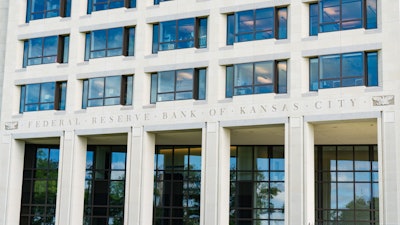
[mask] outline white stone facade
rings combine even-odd
[[[87,144],[111,144],[126,145],[128,150],[124,224],[152,225],[153,199],[154,145],[202,145],[201,225],[229,225],[229,145],[285,145],[285,225],[315,225],[314,145],[373,144],[378,145],[379,169],[379,225],[400,225],[400,155],[397,151],[400,146],[400,65],[397,58],[400,51],[400,2],[392,0],[378,0],[378,29],[360,29],[323,33],[310,37],[308,31],[309,26],[308,9],[309,0],[254,0],[247,2],[240,0],[174,0],[154,6],[151,1],[137,0],[137,7],[132,9],[122,8],[100,11],[86,15],[86,1],[72,1],[71,17],[64,18],[58,17],[25,22],[26,1],[18,0],[9,2],[3,95],[1,110],[0,147],[0,225],[19,224],[25,143],[60,145],[60,160],[57,193],[56,225],[82,224],[86,149]],[[309,92],[309,57],[357,51],[378,51],[379,84],[376,88],[363,86],[325,89]],[[225,99],[225,66],[231,64],[262,61],[287,58],[288,66],[287,94],[264,94],[237,96]],[[273,6],[288,6],[288,38],[284,40],[271,39],[238,43],[231,46],[226,45],[226,13]],[[207,89],[206,100],[188,100],[150,103],[150,73],[156,71],[190,68],[207,67]],[[192,48],[151,53],[153,22],[208,15],[208,46],[204,49]],[[133,106],[111,106],[82,108],[82,79],[134,73]],[[108,57],[84,61],[85,31],[120,26],[136,26],[135,56]],[[19,113],[20,85],[43,82],[68,80],[66,111],[43,111]],[[23,39],[70,33],[69,62],[22,67],[23,55]],[[3,11],[4,0],[0,5]],[[3,45],[0,41],[0,53]]]

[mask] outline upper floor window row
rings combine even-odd
[[[154,103],[162,101],[171,101],[178,100],[191,99],[204,100],[206,97],[206,68],[200,68],[198,69],[186,69],[160,72],[151,74],[151,103]]]
[[[156,53],[159,51],[188,48],[196,47],[197,48],[207,48],[207,18],[205,17],[203,18],[191,18],[169,21],[161,22],[157,24],[153,24],[153,40],[152,53]]]
[[[110,9],[126,7],[127,8],[135,8],[136,6],[136,0],[88,0],[87,13],[90,14],[95,11],[107,10]]]
[[[88,107],[104,106],[115,105],[132,105],[133,89],[133,76],[132,75],[128,76],[114,76],[94,78],[88,79],[83,81],[83,85],[82,108],[85,109]]]
[[[287,60],[282,60],[280,61],[268,61],[251,63],[247,63],[232,65],[226,67],[226,97],[230,98],[237,95],[245,95],[267,93],[287,93]]]
[[[314,3],[309,5],[310,26],[309,35],[317,35],[318,33],[362,28],[369,29],[377,28],[377,0],[320,0],[319,3]]]
[[[279,39],[287,39],[287,26],[288,12],[287,7],[282,7],[280,8],[267,8],[251,10],[236,12],[232,14],[227,14],[227,45],[231,45],[236,42],[241,42],[274,38]]]
[[[69,45],[69,35],[61,35],[59,36],[54,36],[35,38],[24,41],[24,46],[23,67],[33,65],[53,63],[68,63]]]
[[[134,56],[135,27],[120,27],[118,28],[113,28],[101,30],[97,30],[86,33],[85,57],[85,61],[88,61],[89,59],[107,57],[124,55],[125,56]]]
[[[55,17],[61,16],[59,17],[70,17],[71,9],[71,0],[27,0],[26,22],[33,20]]]
[[[330,55],[325,55],[309,59],[310,67],[310,91],[317,91],[318,89],[333,88],[355,86],[378,86],[378,52],[353,52],[355,53],[350,53]]]
[[[53,110],[65,110],[67,82],[63,81],[64,82],[52,82],[32,84],[23,85],[21,86],[20,105],[20,113],[32,111]]]

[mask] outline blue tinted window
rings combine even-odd
[[[187,48],[197,47],[198,48],[207,48],[207,18],[189,18],[185,19],[178,20],[161,22],[153,25],[153,43],[152,52],[155,53],[159,51]]]
[[[374,86],[378,85],[377,54],[376,52],[370,52],[366,53],[362,52],[357,52],[355,53],[348,53],[344,54],[320,56],[319,58],[314,58],[310,59],[310,90],[315,91],[322,88],[332,88],[354,86]]]
[[[83,87],[82,108],[101,106],[114,105],[128,105],[132,104],[133,86],[133,76],[111,76],[109,77],[93,78],[83,81]]]
[[[377,28],[377,19],[376,0],[321,0],[319,3],[319,17],[318,22],[316,22],[316,17],[318,14],[316,7],[317,3],[310,4],[310,19],[310,35],[316,35],[318,31],[316,23],[319,27],[319,32],[327,32],[343,30],[354,29],[365,27],[367,29]]]
[[[48,18],[60,16],[63,17],[69,17],[70,15],[71,1],[69,0],[27,0],[27,5],[26,22],[33,20]]]
[[[124,55],[129,56],[134,55],[135,29],[132,27],[128,28],[114,28],[102,30],[96,30],[91,32],[86,35],[85,61],[93,58],[99,58],[117,56]]]
[[[161,3],[162,2],[171,1],[169,0],[154,0],[154,5],[157,5]]]
[[[126,7],[127,8],[135,8],[136,6],[136,0],[128,0],[130,1],[122,0],[88,0],[88,6],[87,13],[90,14],[95,11],[107,10],[110,9]]]
[[[378,86],[378,56],[377,52],[368,52],[367,54],[366,52],[367,59],[366,57],[367,63],[367,70],[368,76],[367,78],[368,82],[368,86]]]
[[[66,82],[51,82],[47,83],[31,84],[21,86],[21,89],[20,112],[38,111],[47,110],[65,110],[66,92]]]
[[[287,24],[288,12],[287,8],[278,8],[277,11],[278,31],[277,29],[277,39],[287,39]]]
[[[287,65],[286,61],[265,61],[262,62],[238,64],[231,66],[226,66],[226,96],[227,98],[238,95],[260,94],[263,93],[287,93]]]
[[[235,40],[235,18],[234,14],[229,14],[231,15],[227,15],[227,45],[233,45],[233,44]]]
[[[230,45],[236,42],[241,42],[274,38],[281,39],[287,39],[287,7],[283,8],[267,8],[237,12],[233,15],[227,15],[227,44]]]
[[[377,0],[366,0],[366,28],[368,29],[372,29],[377,28]]]
[[[152,74],[151,79],[151,103],[155,103],[161,101],[168,101],[188,99],[205,99],[206,83],[206,69],[182,69],[184,70],[166,71]]]
[[[64,63],[68,62],[69,42],[69,36],[49,36],[51,37],[46,37],[30,39],[24,42],[24,52],[23,67],[34,65],[43,64],[56,63],[56,62],[60,63]],[[61,49],[59,47],[61,43]]]
[[[312,36],[317,35],[318,33],[319,22],[318,21],[318,4],[314,3],[309,5],[309,18],[310,16],[309,23],[309,35]]]

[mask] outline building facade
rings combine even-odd
[[[9,2],[1,119],[0,225],[29,224],[69,225],[73,224],[202,225],[260,224],[264,225],[365,224],[400,225],[400,177],[398,148],[400,144],[399,65],[396,58],[400,50],[400,5],[398,1],[369,0],[253,0],[249,2],[221,0],[176,0],[166,1],[122,0],[102,1],[98,0],[74,1],[25,0]]]

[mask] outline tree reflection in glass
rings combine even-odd
[[[154,206],[153,215],[153,225],[198,225],[200,217],[200,199],[201,177],[201,147],[197,146],[186,147],[184,146],[157,146],[154,161],[154,189],[153,202]]]
[[[377,157],[377,146],[316,146],[316,206],[317,213],[316,220],[317,224],[324,224],[328,223],[341,224],[379,224],[379,208],[378,203],[379,199]]]
[[[259,225],[264,224],[284,224],[285,193],[284,184],[284,150],[283,146],[232,146],[230,162],[231,178],[230,203],[230,224],[255,224]]]

